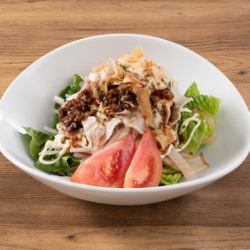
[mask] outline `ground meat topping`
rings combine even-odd
[[[95,103],[95,98],[93,98],[91,94],[88,90],[84,90],[77,96],[78,97],[73,99],[66,102],[64,106],[59,109],[59,116],[60,120],[63,124],[65,127],[67,132],[71,132],[78,129],[82,127],[82,122],[88,114],[89,115],[94,115],[96,111],[93,107],[93,103]]]
[[[95,98],[88,90],[84,90],[75,98],[66,102],[64,106],[59,109],[59,117],[67,132],[72,132],[82,127],[82,123],[88,116],[92,115],[96,115],[98,109],[102,104],[104,114],[111,115],[117,112],[121,112],[125,110],[138,110],[138,104],[136,96],[133,92],[128,89],[119,90],[116,88],[109,90],[107,94],[100,90],[96,91],[98,92]]]
[[[152,106],[155,107],[158,101],[162,99],[171,100],[174,98],[173,94],[170,89],[166,88],[164,89],[159,89],[161,90],[155,89],[153,90],[150,97],[150,101]]]
[[[100,99],[107,114],[108,113],[112,113],[121,112],[125,110],[131,110],[138,109],[138,104],[136,94],[135,94],[127,88],[119,90],[115,88],[111,90],[106,94],[102,93],[100,95]]]
[[[177,119],[179,115],[179,111],[175,104],[174,103],[171,107],[171,114],[169,120],[170,123],[173,123]]]
[[[81,128],[82,128],[82,122],[89,116],[95,116],[100,106],[103,108],[102,112],[108,116],[112,116],[116,113],[126,110],[133,112],[139,110],[139,106],[137,96],[134,92],[130,87],[123,87],[113,86],[110,84],[112,87],[109,86],[108,92],[106,93],[100,89],[97,89],[95,97],[90,90],[86,89],[82,90],[75,98],[66,102],[64,106],[59,109],[59,118],[62,123],[66,132],[73,132]],[[153,107],[156,107],[158,101],[164,99],[169,100],[173,100],[173,94],[168,88],[159,90],[154,89],[150,96],[150,102]]]

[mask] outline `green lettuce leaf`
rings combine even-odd
[[[38,161],[35,162],[35,167],[39,169],[44,172],[57,174],[63,176],[71,176],[74,172],[79,164],[80,164],[80,160],[77,158],[73,157],[73,155],[71,154],[66,154],[59,160],[54,164],[49,165],[45,165],[41,163]]]
[[[214,129],[214,127],[209,126],[209,125],[204,118],[200,116],[199,118],[201,121],[201,123],[197,130],[195,132],[190,143],[188,145],[184,150],[185,152],[190,153],[195,155],[198,151],[201,146],[206,143],[206,142],[210,137],[213,133]],[[182,135],[183,144],[187,141],[193,129],[196,124],[195,122],[191,122],[184,131]]]
[[[199,149],[202,145],[207,143],[214,133],[215,128],[216,118],[220,105],[220,101],[217,97],[204,95],[200,94],[200,92],[196,83],[194,83],[186,90],[185,96],[192,97],[192,101],[185,105],[185,108],[187,108],[194,112],[192,113],[186,112],[182,112],[179,127],[181,127],[181,124],[187,119],[192,116],[195,112],[199,114],[198,119],[200,119],[201,123],[197,130],[195,132],[190,143],[188,145],[184,150],[185,152],[193,154],[197,154]],[[180,141],[184,144],[188,139],[193,129],[196,124],[195,122],[190,122],[186,129],[184,131],[179,137]]]
[[[52,121],[52,128],[56,129],[56,126],[59,122],[59,115],[58,114],[54,114],[54,117]]]
[[[194,82],[187,90],[185,94],[186,97],[192,97],[193,99],[192,101],[187,104],[186,103],[186,107],[190,109],[190,110],[197,109],[200,111],[205,113],[205,114],[214,118],[216,118],[216,116],[220,106],[220,102],[221,102],[219,98],[213,96],[203,95],[200,94],[197,84]]]
[[[215,119],[220,106],[220,99],[217,98],[213,96],[201,95],[198,96],[194,96],[192,101],[187,104],[186,103],[186,107],[192,110],[195,109],[197,109],[209,116],[210,116]]]
[[[45,144],[47,140],[53,138],[53,135],[47,134],[40,131],[35,130],[31,128],[26,128],[27,133],[28,134],[24,136],[27,138],[28,136],[29,150],[30,154],[33,159],[36,160],[38,159],[38,155],[41,150]]]
[[[184,95],[187,97],[192,97],[201,95],[200,94],[200,92],[196,83],[194,81],[186,91]]]
[[[66,99],[66,95],[71,95],[77,93],[79,90],[80,92],[81,87],[80,85],[83,80],[79,75],[75,74],[73,77],[71,84],[66,87],[59,92],[58,96],[59,96],[64,99]],[[55,114],[52,123],[52,127],[55,128],[56,128],[57,123],[59,122],[59,118],[58,114]],[[60,107],[60,105],[56,103],[55,102],[54,107],[55,109],[59,109]]]
[[[75,74],[72,81],[71,85],[69,87],[68,94],[74,94],[78,92],[79,90],[80,92],[81,87],[80,85],[83,80],[79,75]]]
[[[66,95],[70,94],[71,95],[77,93],[81,88],[81,86],[80,85],[83,80],[79,75],[75,74],[73,77],[71,84],[66,87],[60,91],[58,95],[62,98],[65,99],[66,99]]]
[[[183,174],[179,171],[171,167],[164,165],[163,169],[163,173],[161,177],[160,184],[161,185],[170,185],[175,184],[179,182],[183,176]]]

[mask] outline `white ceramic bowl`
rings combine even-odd
[[[250,137],[250,126],[249,113],[247,107],[239,93],[227,77],[218,69],[202,57],[188,49],[175,43],[162,39],[150,36],[129,34],[111,34],[91,37],[72,42],[53,51],[44,56],[25,69],[12,83],[2,98],[0,104],[0,112],[6,117],[17,122],[22,125],[40,129],[45,125],[49,125],[52,118],[53,96],[59,92],[70,80],[74,72],[84,76],[91,68],[110,58],[117,57],[132,50],[136,46],[142,46],[145,51],[146,57],[153,59],[161,65],[167,68],[182,86],[183,92],[193,81],[197,82],[202,92],[219,97],[222,101],[217,124],[217,136],[215,141],[203,149],[210,165],[208,169],[192,180],[187,180],[175,185],[159,187],[131,189],[104,188],[72,183],[66,178],[47,174],[33,168],[33,162],[27,153],[20,134],[19,134],[2,119],[0,123],[0,150],[8,159],[25,172],[43,183],[65,194],[85,200],[101,203],[120,205],[133,205],[153,203],[174,198],[198,189],[213,182],[229,173],[239,166],[249,153]]]

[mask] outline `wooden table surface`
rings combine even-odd
[[[96,204],[74,199],[54,191],[31,178],[16,168],[0,154],[0,249],[179,249],[219,249],[250,249],[250,157],[247,158],[240,168],[212,185],[190,194],[170,201],[145,206],[119,207]],[[27,66],[39,57],[51,50],[70,41],[92,35],[117,32],[150,34],[177,42],[196,51],[219,67],[234,83],[250,108],[250,1],[131,1],[70,1],[0,0],[0,94],[1,96],[13,79]]]

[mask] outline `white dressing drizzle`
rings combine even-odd
[[[196,122],[196,124],[193,128],[188,139],[185,144],[181,146],[182,147],[177,149],[176,148],[177,152],[181,152],[183,150],[188,146],[192,139],[194,135],[194,134],[200,125],[201,124],[201,120],[197,118],[200,115],[196,113],[193,116],[185,120],[182,125],[180,129],[180,133],[183,133],[186,128],[187,128],[191,121],[192,122]]]

